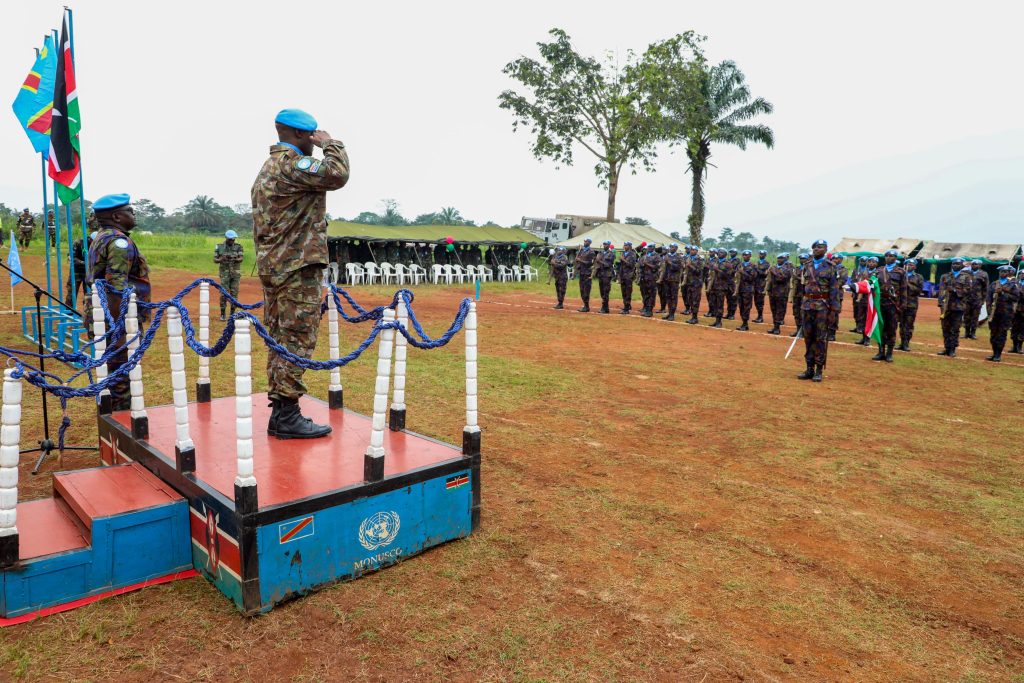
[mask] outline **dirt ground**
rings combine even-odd
[[[1007,355],[1003,364],[986,363],[987,330],[963,345],[958,359],[939,358],[938,307],[923,301],[914,350],[888,364],[869,361],[872,351],[852,344],[849,300],[822,384],[796,381],[802,346],[785,362],[790,337],[709,327],[554,309],[552,286],[485,284],[480,311],[483,516],[480,532],[354,582],[339,584],[249,620],[201,578],[155,587],[0,632],[0,680],[476,681],[953,681],[1024,680],[1024,476],[1022,470],[1024,357]],[[464,418],[461,336],[450,348],[411,355],[407,399],[410,428],[458,444]],[[430,333],[443,331],[470,287],[417,287],[416,311]],[[362,413],[371,406],[373,360],[365,357],[344,370],[346,401]],[[145,363],[147,402],[169,402],[166,344],[156,343]],[[69,442],[95,444],[95,417],[87,400],[72,403]],[[53,461],[35,478],[27,455],[22,465],[22,498],[48,496]],[[40,437],[39,396],[26,390],[24,448]],[[214,395],[228,395],[233,386],[230,352],[213,361]],[[167,297],[195,277],[183,271],[158,271],[155,296]],[[0,318],[0,343],[28,348],[12,315]],[[357,287],[352,292],[366,305],[384,302],[393,287]],[[97,455],[66,455],[64,468],[98,465]],[[342,349],[354,347],[366,328],[344,327]],[[327,375],[309,376],[311,392],[325,396]],[[254,280],[244,277],[243,300],[261,297]],[[318,354],[326,353],[325,324]]]

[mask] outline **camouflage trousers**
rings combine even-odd
[[[963,326],[965,336],[974,336],[978,325],[982,304],[980,299],[969,298],[967,301],[963,316]]]
[[[655,281],[649,279],[641,278],[639,282],[639,287],[642,300],[643,309],[652,312],[655,304],[657,285]]]
[[[590,271],[578,273],[579,281],[579,290],[581,299],[584,307],[589,307],[592,284],[592,277]]]
[[[713,289],[708,292],[708,303],[711,315],[715,317],[724,317],[726,310],[726,293],[721,290]]]
[[[27,248],[30,244],[33,236],[33,230],[25,230],[19,229],[17,235],[17,239],[19,247],[23,248]]]
[[[990,338],[991,346],[995,355],[1000,355],[1005,345],[1008,331],[1011,326],[1013,318],[1013,311],[1000,310],[991,316],[989,320]]]
[[[1018,302],[1017,311],[1012,321],[1010,334],[1013,342],[1016,343],[1024,343],[1024,304]]]
[[[855,325],[857,329],[863,329],[866,323],[867,310],[868,310],[866,299],[864,295],[855,295],[853,306]]]
[[[322,265],[308,265],[292,272],[277,286],[270,285],[267,280],[263,280],[264,298],[264,323],[270,335],[290,352],[305,358],[311,358],[315,349],[321,314],[320,310]],[[308,391],[302,380],[303,369],[289,363],[272,350],[268,349],[267,370],[270,398],[282,398],[297,399]]]
[[[49,238],[51,247],[56,247],[56,231],[55,226],[51,226],[48,230]]]
[[[843,298],[842,291],[840,291],[839,306],[833,310],[830,310],[829,334],[834,336],[838,330],[839,320],[843,305]]]
[[[738,306],[741,318],[744,323],[748,322],[753,302],[753,291],[740,291],[737,296],[738,302]]]
[[[826,309],[801,310],[802,332],[805,342],[805,361],[809,364],[814,364],[824,366],[827,358],[828,336],[830,317],[830,312]]]
[[[783,294],[777,295],[769,295],[769,301],[773,320],[773,324],[782,326],[785,322],[788,300],[787,296]]]
[[[765,295],[763,283],[758,283],[760,284],[755,286],[755,290],[753,296],[753,303],[756,310],[758,318],[763,318],[764,304]]]
[[[611,290],[612,278],[608,277],[598,277],[599,291],[602,302],[602,309],[608,309]]]
[[[554,279],[555,281],[555,287],[558,304],[564,304],[564,299],[566,294],[568,278],[567,274],[563,272],[561,275],[556,275]]]
[[[946,350],[955,350],[959,344],[960,331],[964,316],[964,311],[958,310],[949,310],[943,316],[941,320],[941,326]]]
[[[737,307],[738,298],[735,293],[734,289],[730,287],[725,293],[726,311],[727,316],[734,317]]]
[[[667,279],[662,282],[665,299],[669,315],[674,315],[678,307],[679,291],[679,280],[669,280]]]
[[[620,288],[623,305],[623,309],[628,311],[631,310],[631,303],[633,287],[633,278],[620,278]]]
[[[802,308],[803,298],[802,296],[794,296],[792,302],[792,309],[795,327],[799,328],[802,326],[803,314]]]
[[[656,285],[658,299],[660,303],[659,311],[664,311],[667,307],[668,296],[667,287],[668,287],[667,282],[663,280],[661,283]]]
[[[237,300],[239,294],[240,276],[240,272],[222,272],[220,275],[220,282],[222,287],[227,290],[229,294]],[[220,310],[221,316],[225,316],[226,307],[229,300],[221,293],[220,300]],[[231,305],[231,311],[232,315],[235,311],[235,306]]]
[[[686,290],[684,304],[691,312],[691,316],[696,317],[698,316],[701,303],[703,288],[699,281],[695,284],[688,284]]]
[[[900,315],[899,309],[895,304],[884,301],[882,301],[879,312],[881,317],[881,338],[883,344],[895,344],[897,330],[897,326]]]
[[[918,311],[918,307],[916,305],[912,307],[906,307],[900,312],[899,328],[901,345],[909,345],[913,335],[915,323]]]

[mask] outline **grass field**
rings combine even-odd
[[[621,316],[552,311],[553,288],[535,283],[485,286],[479,308],[484,512],[480,532],[356,581],[335,586],[255,619],[244,619],[212,586],[197,578],[138,592],[0,632],[0,679],[120,681],[730,681],[743,680],[864,681],[1024,681],[1024,475],[1022,469],[1024,357],[1008,356],[1002,365],[985,364],[987,329],[953,361],[934,356],[940,341],[934,301],[923,304],[914,350],[891,365],[868,361],[873,350],[853,346],[847,307],[822,385],[795,381],[800,359],[782,360],[791,339],[733,331]],[[461,342],[449,349],[411,353],[407,397],[410,429],[458,444],[463,420]],[[416,312],[432,334],[445,329],[467,287],[417,287]],[[343,372],[347,405],[364,414],[371,406],[374,359],[362,358]],[[148,404],[170,402],[166,344],[156,343],[144,362]],[[185,271],[158,267],[154,296],[164,298],[213,266],[208,257]],[[71,442],[95,443],[95,417],[88,401],[71,404]],[[40,431],[39,396],[27,390],[22,447],[30,447]],[[230,353],[212,361],[214,396],[233,391]],[[47,496],[50,476],[31,477],[28,455],[22,464],[23,498]],[[0,320],[0,344],[26,346],[9,315]],[[383,287],[359,287],[353,292],[366,305],[390,299]],[[212,243],[180,246],[168,259],[197,259]],[[66,456],[65,468],[95,466],[96,455]],[[327,374],[309,374],[312,393],[326,395]],[[342,348],[352,348],[362,333],[345,326]],[[242,298],[259,299],[256,282],[245,277]],[[39,273],[38,255],[29,254],[27,269]],[[326,325],[317,353],[326,354]],[[254,391],[266,390],[258,372]]]

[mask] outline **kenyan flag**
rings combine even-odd
[[[874,275],[867,280],[863,280],[855,283],[854,293],[867,295],[867,313],[865,323],[865,335],[873,340],[878,344],[882,342],[881,331],[882,321],[880,315],[880,289],[878,281]]]
[[[54,91],[48,160],[48,174],[57,184],[57,192],[63,204],[68,204],[79,198],[81,193],[80,184],[79,132],[81,127],[74,66],[70,45],[67,22],[65,17],[62,29]]]

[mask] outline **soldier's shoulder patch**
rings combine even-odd
[[[315,160],[310,167],[309,170],[310,173],[317,173],[323,162],[319,160]]]
[[[114,241],[114,246],[123,249],[127,249],[129,244],[126,238],[120,238]]]
[[[314,160],[310,157],[302,157],[296,161],[295,166],[299,170],[306,171],[310,169],[312,165]]]

